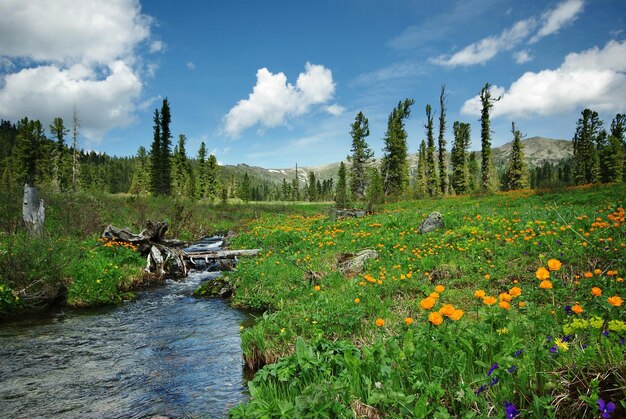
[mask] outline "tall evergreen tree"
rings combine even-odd
[[[172,188],[175,196],[194,198],[195,194],[195,178],[192,172],[191,165],[186,155],[186,149],[185,145],[186,141],[186,136],[183,134],[179,134],[179,139],[174,151],[172,166]]]
[[[368,119],[364,116],[362,112],[359,112],[351,126],[350,134],[352,138],[352,142],[351,155],[347,158],[352,164],[350,170],[350,191],[353,199],[358,200],[363,199],[365,195],[365,191],[367,184],[367,175],[366,171],[368,162],[375,155],[369,147],[365,139],[370,133]]]
[[[508,190],[515,190],[528,188],[529,184],[528,173],[528,169],[525,160],[523,149],[523,145],[521,141],[521,132],[515,128],[515,123],[512,121],[512,133],[514,138],[512,146],[512,151],[506,171],[506,178],[507,182],[506,186]]]
[[[399,197],[406,192],[409,182],[409,178],[407,156],[407,134],[405,128],[404,122],[410,115],[410,108],[414,103],[414,99],[407,99],[399,102],[397,107],[393,110],[388,119],[388,125],[384,140],[385,144],[383,157],[381,162],[382,166],[383,187],[386,195]]]
[[[206,198],[207,190],[207,181],[206,156],[207,154],[205,142],[201,142],[198,152],[197,158],[196,171],[196,176],[197,196],[201,199]]]
[[[161,121],[159,109],[155,109],[153,120],[154,124],[153,127],[153,141],[151,145],[150,156],[150,192],[155,195],[161,194],[161,175],[162,171],[161,160],[162,155],[161,148]]]
[[[75,105],[73,109],[72,128],[72,186],[75,190],[79,188],[79,184],[80,168],[78,157],[79,152],[78,147],[78,136],[79,134],[78,129],[80,125],[77,110]]]
[[[238,194],[240,199],[241,199],[246,203],[250,201],[252,197],[252,193],[251,184],[249,176],[247,172],[245,172],[241,183],[239,186],[239,192]]]
[[[379,169],[375,167],[370,168],[369,181],[366,198],[367,198],[367,211],[374,211],[380,205],[384,203],[384,193],[382,179]]]
[[[574,154],[573,159],[574,179],[577,184],[592,183],[596,183],[600,181],[600,162],[597,147],[597,143],[602,142],[599,138],[602,134],[602,122],[599,118],[598,113],[589,109],[583,109],[581,118],[578,120],[575,134],[573,140],[573,150]]]
[[[623,162],[622,167],[622,180],[626,182],[626,114],[617,114],[611,123],[611,131],[610,135],[619,141],[622,145]]]
[[[26,117],[18,122],[17,126],[16,151],[14,156],[14,160],[16,165],[14,171],[16,175],[16,179],[19,185],[26,183],[32,186],[36,183],[39,171],[38,166],[40,151],[40,146],[44,136],[42,127],[40,121],[34,120],[30,120]]]
[[[57,191],[65,189],[69,186],[71,179],[71,166],[67,165],[66,155],[67,148],[65,142],[65,136],[69,133],[69,129],[64,126],[64,122],[62,118],[56,117],[49,128],[53,139],[56,140],[56,145],[52,153],[52,187]]]
[[[220,169],[216,158],[214,154],[210,154],[207,163],[207,170],[206,168],[207,175],[206,179],[207,187],[207,198],[212,202],[219,197],[220,173]],[[249,188],[249,178],[248,180],[248,190]]]
[[[414,196],[417,198],[421,198],[425,196],[426,192],[426,184],[427,180],[426,173],[427,162],[426,151],[426,143],[423,139],[419,146],[417,156],[418,160],[417,163],[417,168],[415,173],[414,184]]]
[[[425,126],[426,130],[427,143],[426,156],[426,190],[429,196],[433,196],[437,194],[438,188],[438,181],[436,172],[435,157],[435,145],[433,127],[433,122],[432,109],[430,105],[426,105],[426,114],[427,122]]]
[[[454,140],[451,152],[452,174],[452,187],[454,190],[455,194],[460,195],[467,193],[469,189],[468,158],[468,152],[470,144],[470,125],[467,123],[462,123],[456,120],[453,125]]]
[[[310,171],[308,175],[307,189],[307,193],[308,199],[310,202],[314,202],[318,200],[317,188],[317,184],[315,175],[313,171]]]
[[[347,186],[347,177],[345,165],[342,160],[339,167],[337,187],[336,189],[335,198],[336,207],[340,209],[349,207],[348,191]]]
[[[171,139],[172,137],[170,128],[171,118],[171,113],[168,100],[166,97],[163,101],[161,109],[161,139],[160,150],[161,154],[160,161],[161,170],[160,179],[161,179],[160,186],[160,193],[164,195],[170,195],[172,186],[171,175]]]
[[[150,188],[149,157],[144,146],[140,146],[137,153],[136,162],[131,182],[131,186],[128,193],[135,194],[143,194],[149,192]]]
[[[469,172],[468,182],[469,190],[474,191],[478,190],[480,186],[480,167],[477,160],[477,152],[470,152],[468,162],[468,174]]]
[[[439,180],[439,192],[444,195],[447,193],[448,184],[448,178],[446,160],[446,142],[444,134],[446,129],[445,96],[445,85],[442,85],[440,95],[440,109],[439,124],[438,147],[438,158]]]
[[[498,182],[492,159],[491,142],[490,115],[490,111],[493,106],[493,102],[499,100],[499,98],[492,98],[490,90],[490,84],[488,83],[481,89],[480,98],[482,106],[481,115],[481,159],[481,188],[485,191],[493,192],[497,190]]]

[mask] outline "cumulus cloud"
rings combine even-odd
[[[140,46],[154,53],[163,48],[162,41],[150,41],[151,18],[142,14],[138,0],[114,0],[103,2],[96,0],[82,0],[78,2],[71,0],[5,0],[0,3],[0,59],[4,64],[0,70],[0,115],[15,120],[28,116],[46,123],[59,116],[70,122],[75,104],[81,123],[81,133],[91,140],[98,141],[109,128],[122,127],[132,123],[142,87],[140,71],[150,74],[151,67],[137,58]],[[139,65],[147,65],[143,70]]]
[[[560,4],[555,8],[546,12],[542,15],[541,21],[542,23],[540,28],[534,36],[530,39],[530,43],[533,43],[546,36],[556,33],[563,27],[573,22],[583,10],[584,4],[584,0],[567,0]]]
[[[525,73],[507,89],[496,86],[492,86],[492,96],[502,98],[494,104],[492,117],[509,116],[515,118],[560,114],[586,107],[601,111],[624,111],[626,92],[626,42],[611,41],[601,49],[597,47],[578,53],[569,53],[559,68]],[[479,96],[475,96],[464,103],[460,112],[470,115],[479,115],[481,106]]]
[[[344,113],[345,112],[345,108],[337,104],[332,104],[334,105],[330,105],[325,108],[325,111],[334,116],[338,116]]]
[[[528,50],[523,50],[517,52],[513,54],[516,63],[521,64],[532,61],[532,57],[530,55]]]
[[[582,11],[584,4],[584,0],[565,0],[554,9],[544,12],[540,18],[531,17],[517,22],[511,27],[497,35],[493,35],[471,44],[451,55],[442,55],[429,59],[432,63],[448,67],[467,66],[486,63],[502,51],[511,50],[525,42],[533,43],[547,36],[558,32],[561,28],[574,21]],[[526,62],[529,57],[527,53],[522,52],[514,55],[518,63]]]
[[[267,128],[273,127],[283,124],[288,117],[301,115],[307,113],[313,105],[323,104],[333,98],[335,87],[330,70],[321,65],[306,63],[305,72],[299,74],[295,86],[287,82],[287,78],[284,73],[273,74],[266,68],[262,68],[257,71],[257,82],[248,98],[240,100],[227,114],[224,119],[224,132],[231,137],[237,137],[246,129],[258,124]]]

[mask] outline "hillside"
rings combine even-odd
[[[533,137],[522,140],[527,163],[531,166],[537,166],[547,162],[555,163],[563,159],[572,157],[573,153],[571,141],[567,140],[553,139],[541,137]],[[241,173],[246,172],[250,175],[262,180],[278,183],[285,179],[290,180],[294,178],[296,172],[295,167],[287,168],[265,168],[243,164],[239,164],[235,166],[225,166],[225,173]],[[306,182],[308,172],[313,171],[318,179],[323,180],[337,177],[339,162],[322,165],[298,167],[298,177],[302,183]],[[504,166],[511,152],[512,141],[501,146],[493,148],[493,157],[495,166],[500,167]],[[410,154],[408,158],[411,170],[417,166],[417,154]],[[349,166],[348,161],[343,162]]]

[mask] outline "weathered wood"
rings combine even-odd
[[[253,256],[261,252],[261,249],[243,249],[241,250],[223,250],[208,252],[192,252],[188,253],[183,251],[183,258],[188,259],[193,263],[193,259],[203,259],[208,262],[208,260],[223,259],[231,259],[242,256]]]
[[[37,188],[26,184],[24,185],[23,206],[23,219],[29,232],[34,235],[41,235],[43,230],[43,226],[45,219],[44,200],[39,198]]]

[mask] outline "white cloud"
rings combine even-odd
[[[273,74],[266,68],[262,68],[257,71],[257,82],[248,98],[240,100],[228,113],[224,119],[224,130],[230,137],[237,137],[246,129],[258,124],[264,127],[273,127],[283,124],[287,117],[301,115],[307,113],[313,105],[322,104],[333,98],[335,87],[330,70],[321,65],[306,63],[304,73],[300,73],[295,86],[289,83],[284,73]]]
[[[370,72],[361,74],[355,79],[353,83],[359,85],[366,84],[370,84],[378,82],[382,82],[409,77],[417,77],[426,74],[423,63],[414,62],[397,62]]]
[[[602,49],[594,48],[578,53],[569,53],[559,68],[553,70],[547,69],[537,73],[527,72],[511,85],[508,90],[501,87],[493,86],[492,96],[501,96],[500,100],[494,104],[492,117],[507,116],[518,118],[559,114],[576,110],[585,107],[589,107],[599,111],[612,111],[623,112],[626,105],[624,99],[626,95],[626,42],[611,41]],[[480,100],[477,96],[466,101],[460,111],[465,114],[480,115]]]
[[[150,43],[149,51],[152,53],[154,53],[162,51],[164,49],[164,45],[162,41],[158,40],[156,40]]]
[[[196,69],[196,65],[192,62],[190,61],[185,64],[188,69],[193,71],[194,70]]]
[[[566,0],[553,9],[544,13],[541,18],[542,24],[540,28],[535,35],[528,42],[533,43],[546,36],[556,33],[564,26],[573,22],[582,11],[584,6],[584,0]]]
[[[105,2],[97,0],[54,0],[2,0],[0,4],[0,59],[2,63],[12,63],[16,65],[4,65],[0,71],[0,115],[15,120],[25,117],[42,120],[45,125],[58,116],[70,123],[74,104],[81,122],[81,134],[93,141],[99,141],[108,129],[130,125],[134,120],[134,113],[139,104],[142,87],[141,74],[153,74],[157,67],[138,58],[140,46],[150,51],[157,51],[163,48],[163,42],[150,40],[151,18],[142,14],[139,0],[113,0]]]
[[[433,63],[452,67],[461,65],[465,66],[485,63],[503,50],[511,50],[522,42],[530,33],[536,24],[535,20],[531,18],[516,22],[512,27],[504,31],[499,35],[485,38],[480,41],[469,45],[451,56],[442,55],[431,60]]]
[[[530,55],[528,50],[523,50],[517,52],[513,54],[516,63],[521,64],[532,61],[532,57]]]
[[[574,21],[582,10],[584,4],[583,0],[566,0],[555,8],[543,13],[539,20],[532,17],[517,22],[510,28],[497,35],[490,36],[467,46],[452,55],[442,55],[429,59],[432,63],[448,67],[467,66],[485,63],[503,51],[510,50],[524,42],[534,43],[546,36],[556,33],[564,26]],[[518,63],[530,57],[518,54],[513,55]],[[538,26],[539,28],[528,42],[527,39]]]
[[[343,107],[337,104],[332,104],[334,105],[330,105],[325,108],[325,111],[334,116],[338,116],[344,113],[346,109]]]

